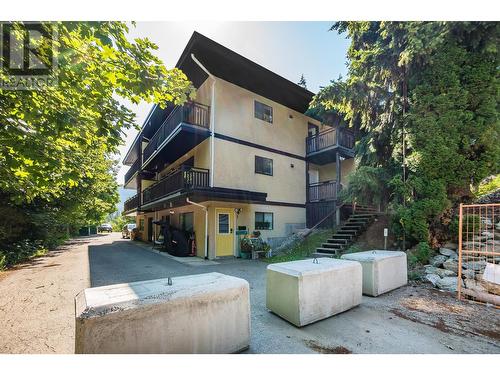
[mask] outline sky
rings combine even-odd
[[[192,34],[196,31],[274,72],[294,82],[298,82],[303,73],[306,80],[308,89],[314,93],[340,75],[345,76],[347,71],[346,64],[346,54],[349,42],[345,37],[329,30],[333,22],[204,22],[187,21],[183,22],[138,22],[135,27],[131,26],[129,38],[146,37],[160,47],[155,52],[167,68],[173,68]],[[136,106],[126,101],[121,102],[136,113],[137,124],[141,127],[152,105],[143,103]],[[138,132],[134,129],[128,129],[124,145],[120,149],[120,163]],[[121,165],[117,178],[118,184],[123,184],[124,175],[129,167]]]

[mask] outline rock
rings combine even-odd
[[[485,288],[479,283],[476,280],[472,279],[465,279],[465,286],[467,289],[471,289],[476,291],[479,292],[488,292],[486,288]]]
[[[448,242],[450,243],[446,243],[442,246],[445,248],[453,250],[457,250],[458,248],[458,244],[456,243]]]
[[[448,259],[443,263],[443,267],[448,270],[455,272],[453,273],[458,273],[458,263],[457,261],[452,259]]]
[[[438,277],[456,276],[458,275],[454,272],[450,270],[439,268],[435,267],[431,265],[427,265],[425,266],[424,266],[426,275],[427,274],[434,274],[440,276]]]
[[[432,273],[436,273],[436,271],[438,268],[434,266],[430,265],[425,265],[424,267],[426,275],[427,274]]]
[[[482,237],[486,239],[490,239],[494,238],[494,234],[491,232],[487,231],[483,231],[481,234]]]
[[[475,271],[483,271],[486,266],[486,261],[482,260],[478,260],[480,261],[475,261],[465,262],[462,264],[463,268]]]
[[[474,279],[475,278],[475,274],[474,270],[469,269],[466,269],[462,270],[462,275],[466,278],[470,279]]]
[[[489,246],[487,247],[491,246],[495,247],[500,248],[500,240],[496,240],[490,239],[486,241],[486,244]]]
[[[449,257],[449,259],[456,260],[458,260],[458,255],[459,254],[455,253]]]
[[[457,290],[457,277],[445,277],[439,279],[441,280],[437,280],[436,285],[438,288],[444,290],[452,292],[456,292]]]
[[[451,249],[445,247],[441,247],[439,250],[439,253],[445,256],[450,257],[454,255],[457,255],[455,251]]]
[[[426,274],[425,277],[425,279],[433,284],[433,286],[436,286],[438,281],[442,280],[441,279],[438,275],[434,274]]]
[[[439,267],[440,266],[448,259],[447,256],[443,255],[437,255],[432,258],[431,258],[429,263],[433,266],[435,267]]]
[[[486,244],[478,240],[476,241],[469,241],[463,242],[462,247],[467,250],[482,250],[486,245]]]

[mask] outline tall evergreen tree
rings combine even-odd
[[[498,108],[499,100],[498,53],[499,23],[477,22],[337,22],[331,29],[346,34],[352,41],[348,52],[349,72],[346,80],[333,81],[316,96],[312,105],[327,110],[334,109],[342,113],[359,135],[357,147],[360,165],[382,170],[374,174],[385,180],[379,185],[390,188],[385,192],[393,213],[395,231],[411,241],[428,241],[434,246],[445,238],[452,210],[460,202],[470,200],[472,187],[487,175],[498,173],[500,162]]]

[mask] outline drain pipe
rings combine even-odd
[[[210,132],[211,136],[210,143],[210,165],[211,163],[210,172],[210,177],[209,186],[212,187],[214,186],[214,141],[215,119],[215,89],[216,77],[209,72],[203,65],[195,56],[194,54],[191,54],[191,57],[196,64],[212,79],[211,94],[210,122]]]
[[[205,212],[205,232],[204,251],[204,255],[205,259],[208,259],[208,207],[192,201],[188,198],[186,198],[186,202],[189,204],[202,208]]]

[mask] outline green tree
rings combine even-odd
[[[135,125],[135,114],[121,103],[120,98],[135,103],[143,101],[156,103],[162,107],[170,103],[181,104],[194,95],[194,89],[185,75],[178,69],[167,69],[153,53],[157,46],[146,39],[128,40],[129,26],[121,22],[60,22],[45,23],[44,27],[57,26],[58,34],[55,40],[58,69],[54,72],[58,85],[40,90],[0,91],[0,182],[1,211],[9,215],[0,219],[0,258],[3,264],[12,264],[27,257],[41,247],[50,247],[56,244],[70,231],[77,229],[79,225],[97,224],[115,210],[118,202],[115,155],[126,131]],[[22,23],[16,23],[17,37],[21,37]],[[1,68],[0,80],[7,78],[7,72]],[[49,57],[43,53],[37,57],[43,61]]]
[[[430,242],[435,246],[447,233],[439,230],[450,215],[450,210],[460,202],[469,200],[472,196],[471,189],[487,176],[498,173],[500,157],[498,110],[498,39],[500,35],[498,23],[478,22],[337,22],[331,29],[346,34],[352,41],[348,52],[349,72],[347,79],[334,80],[316,96],[312,105],[327,110],[338,110],[358,133],[357,151],[360,165],[381,169],[381,173],[373,174],[387,177],[387,194],[394,212],[394,229],[412,242]]]
[[[303,74],[302,74],[298,83],[297,84],[302,87],[306,89],[307,89],[307,83],[305,78]]]

